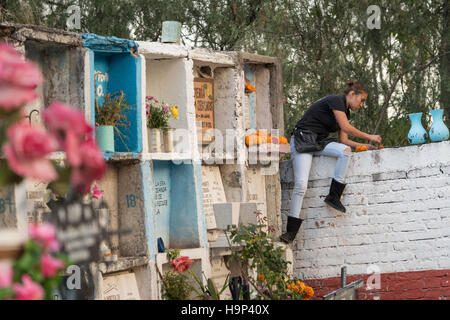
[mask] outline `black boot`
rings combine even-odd
[[[346,184],[341,183],[333,179],[330,187],[330,191],[328,196],[324,200],[327,204],[335,209],[344,213],[346,212],[346,208],[341,203],[340,199],[345,188]]]
[[[292,243],[295,238],[298,231],[303,221],[303,220],[294,217],[288,216],[286,231],[286,233],[280,236],[280,238],[283,242],[288,243]]]

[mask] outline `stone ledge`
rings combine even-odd
[[[98,264],[98,269],[102,274],[106,274],[119,272],[128,270],[133,268],[146,266],[149,261],[149,257],[122,257],[117,260],[119,261],[111,262],[102,262]]]

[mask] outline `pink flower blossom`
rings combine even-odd
[[[38,67],[34,64],[26,60],[10,45],[4,43],[0,43],[0,107],[1,107],[7,110],[14,110],[29,102],[35,100],[38,96],[35,91],[36,87],[43,82],[43,77]]]
[[[96,183],[93,190],[93,198],[97,199],[97,200],[101,197],[102,197],[103,194],[101,190],[98,189],[98,185]]]
[[[53,277],[57,275],[58,271],[62,269],[65,265],[63,261],[53,257],[51,255],[47,254],[43,254],[41,258],[41,271],[44,277]]]
[[[0,108],[10,111],[22,106],[38,98],[38,94],[33,90],[22,88],[6,83],[0,82]]]
[[[85,140],[87,136],[93,132],[92,128],[86,121],[83,113],[80,111],[60,102],[54,102],[43,112],[42,116],[49,129],[57,138],[59,143],[66,152],[68,161],[71,165],[76,167],[81,164],[81,155],[79,150],[81,141]]]
[[[182,272],[187,270],[194,261],[194,260],[189,259],[189,257],[185,256],[181,257],[179,257],[174,260],[173,260],[170,262],[175,272]]]
[[[16,284],[14,285],[14,289],[16,296],[17,300],[40,300],[44,299],[44,291],[42,287],[38,284],[34,282],[28,274],[24,274],[22,277],[22,285],[20,284]]]
[[[9,140],[3,147],[3,151],[10,167],[16,174],[45,182],[51,182],[57,178],[57,174],[50,160],[45,156],[56,150],[56,143],[55,139],[41,128],[22,122],[12,125],[7,132],[7,136]]]
[[[165,105],[164,106],[164,112],[167,113],[170,109],[170,108],[167,104]]]
[[[13,271],[12,267],[8,267],[4,268],[0,268],[0,288],[6,288],[11,287],[13,278]]]
[[[81,162],[79,167],[74,168],[71,179],[71,184],[77,186],[81,185],[87,187],[91,186],[94,181],[100,180],[106,172],[107,167],[102,152],[92,138],[81,143],[79,149],[80,158]]]
[[[39,225],[34,224],[30,224],[29,229],[29,234],[32,239],[42,245],[46,251],[54,252],[59,251],[60,247],[60,244],[56,237],[56,233],[55,228],[53,225],[46,223]]]

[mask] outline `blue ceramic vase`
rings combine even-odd
[[[432,114],[433,121],[432,125],[430,129],[429,134],[431,141],[435,142],[448,140],[449,138],[449,130],[446,126],[443,121],[443,110],[441,109],[437,109],[435,110],[430,110],[431,116]]]
[[[411,121],[411,128],[408,134],[408,140],[410,144],[422,144],[426,142],[427,142],[428,135],[421,122],[422,117],[422,113],[413,113],[408,115]]]

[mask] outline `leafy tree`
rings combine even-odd
[[[67,8],[74,4],[81,7],[81,32],[91,32],[103,35],[150,41],[159,41],[161,34],[161,23],[166,20],[177,20],[183,23],[183,40],[186,44],[218,50],[241,50],[280,57],[283,62],[285,103],[285,129],[288,134],[310,104],[323,96],[334,93],[341,93],[346,80],[355,79],[365,84],[370,93],[365,108],[354,114],[352,120],[354,125],[366,132],[381,134],[385,146],[395,146],[408,144],[406,137],[410,126],[407,113],[423,112],[425,116],[424,126],[429,126],[429,109],[439,107],[445,110],[445,119],[450,126],[450,91],[449,0],[414,0],[388,1],[350,0],[345,2],[333,0],[311,0],[307,1],[281,0],[266,1],[258,0],[118,0],[0,0],[0,20],[47,25],[51,27],[66,28]],[[381,29],[368,29],[367,22],[371,14],[366,11],[372,5],[378,5],[381,13]]]

